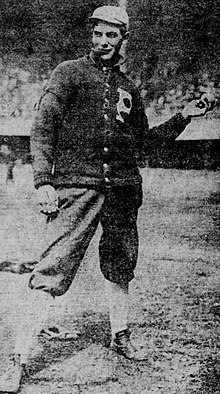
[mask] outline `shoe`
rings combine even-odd
[[[111,345],[111,349],[115,351],[119,354],[123,356],[127,359],[137,361],[142,361],[147,359],[147,358],[146,354],[141,353],[132,343],[130,339],[130,333],[128,330],[124,330],[115,334],[115,336],[112,340]]]
[[[17,355],[14,355],[10,358],[9,363],[7,370],[4,375],[0,378],[0,393],[18,393],[20,386],[22,378],[24,375],[24,368],[25,366],[20,364],[20,355],[15,354]]]

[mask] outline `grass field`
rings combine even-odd
[[[90,246],[80,269],[68,293],[58,299],[50,319],[53,324],[60,324],[68,329],[75,325],[81,333],[78,339],[62,342],[39,339],[29,362],[30,376],[22,385],[21,394],[202,394],[217,394],[220,390],[220,371],[219,348],[220,310],[213,311],[213,305],[220,300],[219,229],[219,204],[220,200],[219,173],[214,171],[205,171],[145,168],[142,172],[143,178],[144,200],[139,215],[140,253],[134,280],[131,284],[130,301],[131,305],[130,318],[133,340],[148,351],[148,361],[140,363],[131,363],[114,354],[107,347],[110,331],[106,301],[104,295],[103,279],[99,269],[98,252],[99,228]],[[14,170],[15,182],[5,186],[5,168],[2,164],[0,171],[1,220],[0,225],[1,243],[0,260],[21,261],[32,260],[38,252],[42,241],[43,220],[39,214],[36,206],[31,169],[29,165],[16,166]],[[0,276],[0,370],[4,370],[7,357],[11,350],[18,320],[21,316],[21,307],[28,294],[26,284],[28,276],[2,272]]]

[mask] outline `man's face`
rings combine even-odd
[[[92,42],[93,44],[93,48],[96,53],[99,54],[102,59],[106,61],[111,59],[115,54],[119,52],[121,45],[123,41],[123,37],[121,33],[119,28],[113,25],[108,24],[103,22],[100,22],[94,27],[93,32]]]

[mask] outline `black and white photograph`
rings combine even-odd
[[[1,0],[0,11],[0,394],[220,394],[220,154],[220,3],[216,0],[65,0]]]

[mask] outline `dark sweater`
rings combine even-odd
[[[63,186],[94,187],[105,185],[109,186],[120,185],[133,185],[141,183],[142,179],[138,167],[138,163],[154,146],[167,141],[174,140],[183,130],[190,120],[185,120],[181,114],[177,114],[172,119],[156,128],[149,129],[148,122],[139,93],[133,82],[126,75],[120,71],[118,64],[108,69],[104,68],[88,56],[80,59],[61,63],[54,71],[40,101],[39,106],[31,132],[31,148],[34,159],[33,163],[35,188],[49,183],[55,187]]]

